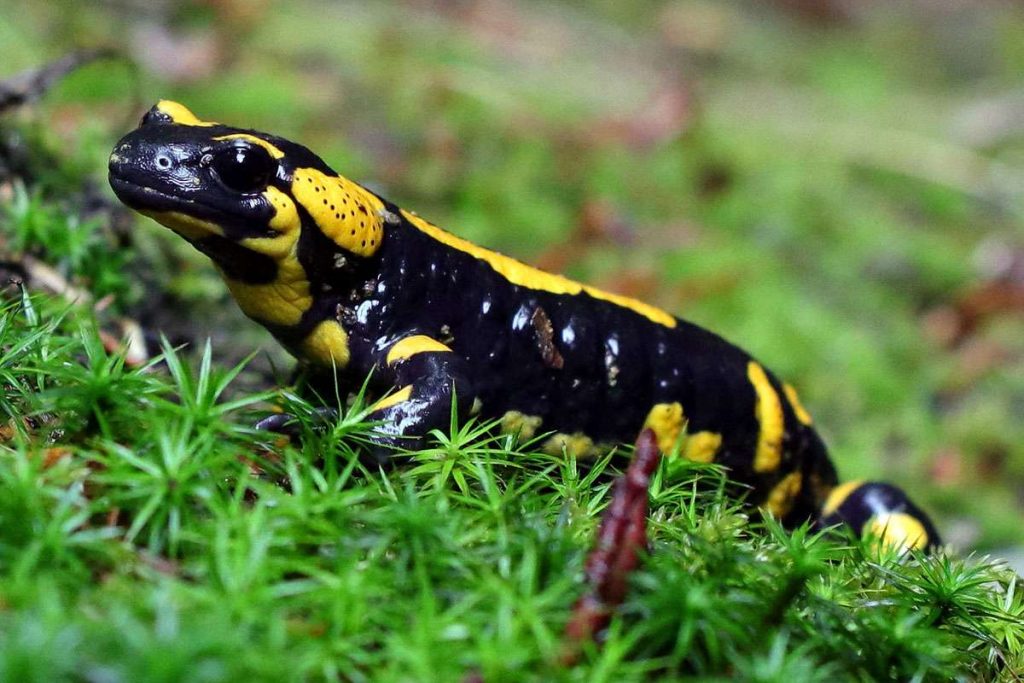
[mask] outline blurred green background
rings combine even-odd
[[[67,164],[102,187],[108,149],[157,98],[177,98],[203,118],[275,132],[310,146],[338,170],[458,234],[524,259],[663,306],[738,342],[795,385],[829,443],[843,477],[887,478],[911,490],[957,546],[1012,553],[1024,538],[1024,13],[1020,3],[925,0],[901,3],[835,0],[578,2],[471,0],[387,2],[0,2],[0,79],[85,47],[114,47],[124,58],[94,62],[65,77],[35,106],[11,114],[44,136]],[[208,264],[154,224],[140,221],[136,229],[155,263],[156,283],[124,283],[114,304],[127,314],[163,302],[231,357],[272,342],[238,315]]]

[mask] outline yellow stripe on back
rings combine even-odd
[[[784,425],[784,416],[780,399],[762,367],[751,360],[748,364],[748,378],[752,385],[756,394],[755,414],[759,425],[759,433],[753,465],[754,471],[760,473],[773,471],[778,468],[781,460]]]
[[[787,383],[782,385],[784,392],[798,420],[806,426],[811,426],[813,422],[812,417],[804,407],[800,401],[797,393],[794,387]]]
[[[613,303],[639,314],[658,324],[671,328],[677,325],[676,319],[668,313],[658,308],[626,296],[610,293],[527,265],[514,259],[476,245],[443,230],[410,212],[403,210],[402,214],[413,226],[438,241],[486,262],[498,273],[513,284],[530,289],[558,294],[574,295],[584,292],[592,297]]]
[[[383,237],[384,221],[382,215],[385,207],[380,199],[354,182],[338,176],[330,176],[316,169],[300,168],[293,173],[292,195],[308,212],[322,232],[341,248],[360,256],[371,256],[380,248]]]

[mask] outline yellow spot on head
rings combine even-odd
[[[415,335],[403,338],[394,344],[388,352],[386,359],[387,365],[392,365],[415,355],[426,352],[451,352],[450,348],[430,337],[425,335]]]
[[[507,434],[517,434],[524,439],[529,439],[533,437],[542,424],[542,418],[538,416],[528,415],[518,411],[507,411],[502,417],[500,423],[500,432]]]
[[[802,489],[802,474],[797,471],[787,475],[774,486],[768,494],[762,507],[775,517],[780,519],[790,512],[796,499]]]
[[[639,314],[658,324],[671,328],[677,325],[676,319],[668,313],[658,308],[632,298],[604,291],[527,265],[514,259],[476,245],[443,230],[412,213],[403,210],[402,214],[411,225],[438,241],[486,262],[494,270],[511,283],[530,289],[558,294],[576,295],[584,292],[594,298],[610,302]]]
[[[688,434],[684,445],[683,456],[686,460],[702,463],[709,463],[713,461],[721,445],[722,439],[722,435],[718,433],[707,431],[701,431],[693,434]]]
[[[783,385],[783,390],[798,420],[804,425],[809,426],[813,423],[812,417],[804,407],[800,401],[796,391],[789,383]]]
[[[664,454],[671,454],[676,448],[683,430],[685,420],[682,407],[679,402],[655,404],[649,412],[644,424],[644,428],[652,429],[656,437],[659,450]]]
[[[784,425],[784,416],[780,399],[770,382],[763,368],[757,362],[752,361],[748,362],[748,378],[753,386],[756,395],[755,414],[759,424],[759,432],[753,467],[755,472],[770,472],[778,468],[781,460]]]
[[[217,224],[182,213],[171,211],[150,211],[140,210],[140,213],[153,219],[190,241],[197,241],[212,235],[223,236],[223,229]]]
[[[863,480],[854,480],[837,486],[830,491],[821,510],[821,516],[826,517],[834,513],[852,493],[864,483]]]
[[[300,354],[303,359],[322,366],[342,368],[346,366],[349,360],[350,354],[347,334],[338,322],[331,320],[325,320],[318,324],[314,329],[300,344]]]
[[[181,104],[170,100],[160,100],[156,106],[157,110],[164,114],[168,115],[175,124],[183,125],[207,127],[217,125],[213,122],[202,121],[191,112],[188,108]]]
[[[370,192],[350,180],[337,176],[329,176],[316,169],[302,168],[295,171],[292,184],[292,194],[311,216],[322,232],[343,249],[360,256],[370,256],[380,248],[384,237],[383,202]]]
[[[284,152],[271,143],[256,136],[246,133],[235,133],[216,137],[212,139],[216,141],[229,140],[243,140],[259,146],[263,148],[275,159],[280,159],[284,157]]]
[[[927,532],[919,520],[907,513],[888,513],[874,516],[864,530],[865,534],[873,537],[884,546],[898,549],[919,550],[925,548],[929,541]]]
[[[372,411],[376,412],[409,400],[412,393],[412,385],[404,387],[393,393],[377,401],[372,407]]]

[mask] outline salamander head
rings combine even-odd
[[[172,229],[212,258],[229,277],[253,276],[251,261],[275,262],[294,261],[299,233],[306,228],[319,230],[339,247],[361,257],[373,254],[383,239],[383,204],[375,195],[334,173],[320,158],[301,145],[268,134],[200,120],[183,105],[163,99],[144,116],[139,127],[118,141],[109,159],[109,181],[117,197],[127,205]],[[274,263],[263,263],[264,271]]]
[[[119,199],[129,206],[161,222],[201,248],[214,237],[238,243],[248,238],[273,238],[300,229],[294,205],[288,196],[290,173],[286,159],[295,157],[294,144],[265,134],[202,121],[180,104],[162,100],[144,116],[140,126],[119,141],[109,159],[109,181]]]

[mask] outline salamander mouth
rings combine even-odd
[[[111,172],[109,176],[109,183],[118,199],[134,210],[159,220],[159,214],[179,214],[198,220],[197,225],[204,223],[212,224],[233,238],[245,237],[274,236],[269,227],[254,230],[254,224],[259,225],[259,219],[228,211],[213,204],[167,192],[120,177]]]
[[[226,212],[192,199],[188,199],[169,193],[163,192],[152,187],[118,177],[111,173],[109,177],[109,183],[118,199],[134,210],[152,212],[177,211],[205,219],[214,219],[214,214],[224,217]]]

